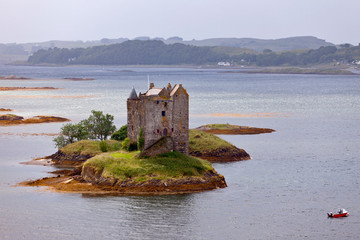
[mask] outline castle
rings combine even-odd
[[[182,84],[176,84],[173,88],[170,83],[166,87],[160,88],[154,86],[154,83],[150,83],[150,86],[146,93],[137,95],[135,89],[133,88],[129,97],[127,100],[127,114],[128,136],[130,140],[137,142],[141,128],[142,128],[144,140],[144,150],[148,149],[161,139],[167,139],[166,148],[159,151],[161,152],[169,151],[178,151],[187,154],[189,153],[189,96],[187,92],[182,86]]]

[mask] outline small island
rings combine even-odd
[[[10,75],[8,76],[0,76],[0,80],[29,80],[32,78],[28,78],[21,76]]]
[[[60,122],[66,122],[71,120],[65,118],[53,116],[35,116],[31,118],[24,118],[24,117],[12,114],[3,114],[5,115],[0,115],[0,126],[16,125],[23,124],[36,124],[41,123]]]
[[[139,157],[139,151],[129,151],[122,149],[122,143],[114,140],[106,140],[107,152],[101,150],[100,142],[91,140],[83,140],[65,146],[56,153],[43,159],[34,160],[33,163],[66,167],[72,167],[72,170],[61,170],[53,172],[56,176],[21,183],[21,185],[30,186],[47,186],[61,192],[69,192],[99,194],[122,194],[151,195],[175,194],[195,192],[227,187],[224,177],[216,172],[208,161],[183,154],[175,151],[165,153],[150,157]]]
[[[255,134],[270,133],[275,131],[275,130],[267,128],[260,128],[244,126],[225,124],[206,124],[208,125],[204,125],[197,128],[195,129],[200,130],[206,132],[215,134],[232,135],[248,135]]]
[[[240,149],[228,142],[214,135],[214,134],[195,129],[191,129],[189,132],[189,154],[192,156],[207,160],[211,162],[231,162],[238,161],[247,160],[251,159],[250,155],[244,150]]]
[[[49,90],[58,90],[58,88],[50,87],[0,87],[0,91],[20,91],[18,90],[23,91],[32,91]]]
[[[63,79],[66,79],[64,80],[79,81],[86,81],[95,80],[95,78],[89,78],[81,77],[83,78],[75,77],[67,77]]]

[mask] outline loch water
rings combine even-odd
[[[0,240],[91,239],[253,239],[358,239],[360,234],[360,76],[289,75],[285,74],[252,74],[228,72],[224,69],[113,67],[115,66],[60,67],[0,66],[0,76],[15,75],[29,77],[34,80],[0,80],[0,86],[37,87],[54,87],[60,89],[45,91],[10,91],[0,92],[0,108],[11,108],[15,114],[27,117],[38,115],[54,115],[68,118],[75,122],[88,117],[92,109],[98,110],[115,115],[115,124],[119,127],[126,123],[126,100],[133,86],[139,92],[146,92],[148,78],[158,86],[164,86],[168,83],[182,83],[190,95],[190,128],[210,123],[225,123],[276,129],[275,133],[255,135],[220,136],[251,154],[252,160],[230,163],[213,164],[216,170],[224,176],[229,187],[208,192],[167,196],[98,196],[57,193],[42,188],[14,186],[19,182],[49,176],[54,167],[26,165],[20,163],[56,152],[50,133],[58,133],[63,123],[0,127]],[[326,212],[345,207],[350,213],[350,217],[339,219],[328,219]],[[90,81],[70,81],[62,78],[81,77],[97,79]]]

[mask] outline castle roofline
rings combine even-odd
[[[180,89],[182,89],[185,94],[188,95],[186,91],[182,86],[182,84],[176,84],[172,90],[171,90],[170,94],[171,98],[174,94],[175,95],[176,92]]]
[[[155,96],[159,95],[159,94],[163,89],[164,88],[160,88],[152,87],[152,88],[148,90],[145,94],[147,96]]]
[[[129,99],[134,99],[132,100],[138,99],[138,97],[134,87],[133,88],[130,94]]]

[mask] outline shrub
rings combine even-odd
[[[122,147],[124,150],[131,151],[136,151],[138,149],[137,142],[132,141],[131,142],[129,138],[125,138],[123,142],[122,143]]]
[[[141,152],[143,150],[144,144],[144,137],[143,128],[141,127],[139,132],[138,141],[138,148]]]
[[[134,151],[138,150],[138,147],[137,142],[135,142],[131,141],[128,148],[128,151]]]
[[[128,145],[130,141],[130,139],[129,138],[125,138],[123,142],[122,143],[122,149],[127,150],[128,150]]]
[[[103,140],[104,141],[100,141],[99,143],[101,152],[102,151],[103,152],[107,152],[108,150],[108,146],[107,142]]]
[[[115,140],[122,141],[126,138],[127,138],[127,125],[123,125],[122,127],[111,135],[111,139]]]

